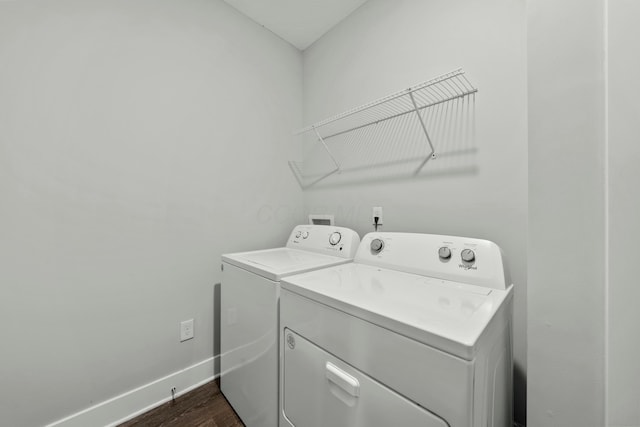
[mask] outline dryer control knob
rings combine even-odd
[[[333,246],[337,245],[340,241],[341,240],[341,236],[340,232],[334,232],[330,235],[329,239],[329,243]]]
[[[302,237],[303,239],[307,239],[309,236],[309,232],[306,231],[302,233]]]
[[[446,247],[441,247],[438,252],[439,257],[442,259],[449,259],[451,256],[451,252],[450,248],[445,246]]]
[[[297,231],[295,235],[295,238],[299,238],[301,236],[301,232],[299,231]]]
[[[373,253],[378,253],[383,249],[384,245],[384,244],[383,240],[379,239],[374,239],[371,241],[370,248]]]
[[[469,249],[464,249],[461,253],[461,257],[464,262],[471,262],[475,261],[475,254],[473,250]]]

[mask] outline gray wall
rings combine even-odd
[[[351,171],[331,177],[305,192],[305,211],[313,213],[336,213],[336,223],[355,229],[362,234],[371,231],[371,207],[382,206],[384,210],[384,230],[460,235],[489,239],[498,243],[505,251],[515,287],[514,340],[516,371],[516,419],[525,422],[526,320],[527,270],[526,266],[527,212],[526,43],[525,1],[517,0],[489,0],[480,2],[467,0],[404,1],[370,0],[304,52],[304,92],[305,124],[309,124],[463,66],[469,78],[480,90],[470,107],[476,116],[463,120],[463,133],[473,133],[473,142],[460,151],[459,140],[440,130],[444,127],[443,120],[436,120],[434,144],[442,156],[427,165],[420,176],[413,178],[409,170],[391,177],[384,175],[388,170],[374,166],[368,168],[366,179],[353,179]],[[362,150],[363,158],[394,156],[394,145],[372,144]],[[349,158],[354,165],[359,159]]]
[[[640,350],[640,335],[637,331],[640,319],[637,303],[640,299],[640,289],[637,270],[640,238],[640,193],[637,188],[640,181],[640,146],[638,142],[638,121],[640,110],[637,101],[640,85],[637,79],[637,71],[640,67],[640,57],[637,53],[640,34],[637,21],[640,16],[640,3],[633,0],[608,1],[608,141],[609,237],[608,331],[607,392],[607,427],[640,426],[640,365],[637,361]]]
[[[78,0],[0,2],[0,347],[0,424],[16,426],[43,425],[213,356],[213,286],[220,280],[219,255],[224,252],[279,245],[301,215],[273,216],[276,207],[302,207],[302,195],[285,163],[295,147],[290,130],[301,125],[302,76],[300,52],[220,1],[190,0],[86,1]],[[179,321],[195,318],[195,339],[179,344]]]
[[[635,355],[640,349],[640,339],[634,329],[640,322],[640,314],[635,303],[639,297],[635,267],[640,236],[637,214],[639,202],[636,185],[640,180],[637,164],[640,159],[635,127],[639,112],[634,98],[639,89],[634,72],[640,64],[636,55],[638,35],[637,23],[640,7],[634,0],[610,1],[603,0],[556,2],[549,0],[530,0],[528,4],[529,155],[529,389],[528,426],[570,425],[619,427],[640,425],[640,372]]]
[[[370,230],[371,206],[383,206],[386,230],[468,235],[494,240],[506,251],[515,288],[516,419],[524,423],[528,380],[528,426],[634,426],[640,424],[640,371],[634,357],[640,346],[632,325],[640,324],[634,266],[640,232],[637,219],[638,146],[634,139],[638,112],[634,102],[638,4],[635,0],[527,1],[517,0],[455,1],[371,0],[302,54],[220,1],[0,1],[0,331],[2,339],[0,409],[4,423],[17,426],[43,425],[211,357],[214,351],[214,284],[219,282],[219,257],[222,252],[276,246],[305,213],[335,213],[337,222],[363,234]],[[338,175],[302,195],[284,161],[300,155],[290,130],[462,66],[480,91],[471,105],[474,116],[462,126],[474,135],[460,164],[455,155],[443,155],[416,178],[383,175],[373,166],[365,182]],[[196,339],[179,344],[178,322],[194,317]],[[455,151],[454,138],[439,129],[433,141],[440,152]]]
[[[567,426],[598,427],[604,425],[605,339],[605,223],[604,40],[603,0],[574,1],[532,0],[527,2],[528,23],[529,210],[528,303],[528,427]]]

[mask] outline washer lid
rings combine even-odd
[[[221,255],[223,261],[254,273],[274,281],[280,281],[282,277],[305,272],[317,269],[350,262],[351,260],[343,258],[302,250],[287,248],[276,248],[272,249]]]
[[[282,280],[282,288],[314,300],[441,350],[471,361],[476,353],[479,339],[493,317],[506,300],[512,296],[512,286],[505,291],[454,282],[356,263],[344,265],[293,276]]]

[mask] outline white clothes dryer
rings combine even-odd
[[[222,255],[222,264],[220,345],[221,349],[221,391],[247,427],[276,427],[278,423],[278,332],[280,280],[290,275],[346,263],[353,259],[360,240],[356,232],[343,227],[312,225],[301,225],[294,228],[285,247]]]
[[[459,237],[402,233],[370,233],[363,238],[353,263],[288,277],[282,281],[280,331],[281,335],[280,427],[378,427],[399,426],[446,427],[506,427],[512,425],[512,286],[506,273],[500,248],[490,241]]]

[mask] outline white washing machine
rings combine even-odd
[[[280,383],[280,427],[377,427],[400,426],[445,427],[506,427],[512,425],[512,287],[506,274],[500,248],[492,242],[468,238],[408,233],[370,233],[363,238],[353,263],[288,277],[282,281],[280,309],[281,356]]]
[[[346,263],[353,259],[360,240],[356,232],[343,227],[310,225],[301,225],[294,228],[287,242],[286,247],[222,255],[221,314],[221,391],[247,427],[274,427],[278,425],[278,318],[278,304],[280,293],[280,279],[290,275]]]

